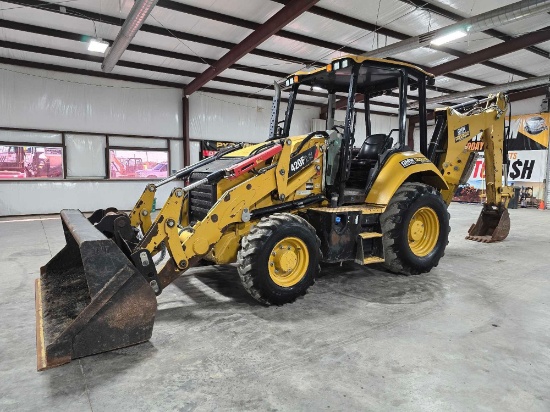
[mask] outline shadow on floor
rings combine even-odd
[[[317,289],[311,293],[336,293],[374,303],[387,304],[414,304],[429,301],[444,294],[443,286],[440,273],[435,268],[432,272],[414,276],[407,276],[386,272],[382,266],[362,266],[352,263],[346,263],[342,265],[330,265],[324,266],[316,284]]]
[[[305,306],[300,308],[303,316],[304,309],[310,317],[327,315],[324,311],[329,303],[333,311],[346,310],[341,306],[350,306],[341,302],[343,296],[368,302],[387,305],[416,304],[442,297],[444,293],[440,276],[436,271],[418,276],[406,276],[389,273],[378,268],[364,267],[351,263],[341,265],[325,265],[318,279],[305,296],[292,305],[285,305],[279,308],[278,316],[285,318],[286,308],[299,304]],[[262,318],[266,316],[266,312],[270,313],[273,308],[267,308],[252,298],[242,286],[236,267],[231,265],[199,267],[190,274],[178,279],[173,283],[187,299],[193,301],[192,305],[177,305],[159,310],[156,320],[190,319],[194,318],[193,311],[199,307],[204,308],[212,306],[230,308],[234,311],[251,313]]]

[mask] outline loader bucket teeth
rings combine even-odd
[[[504,240],[508,236],[510,229],[510,220],[509,213],[506,207],[502,206],[496,206],[484,205],[479,217],[476,223],[472,225],[468,231],[468,235],[465,239],[486,243],[490,243]]]
[[[108,239],[99,231],[77,210],[62,210],[61,215],[67,245],[41,269],[40,278],[35,282],[36,301],[37,363],[38,371],[68,363],[73,359],[128,346],[146,341],[151,337],[157,305],[155,294],[149,284],[112,240]]]

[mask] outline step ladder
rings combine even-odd
[[[382,233],[376,232],[363,232],[358,235],[357,240],[357,253],[355,261],[357,263],[363,265],[378,263],[382,263],[385,261],[383,256]]]

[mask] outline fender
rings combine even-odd
[[[407,151],[393,154],[384,165],[366,198],[366,203],[372,203],[382,205],[387,205],[399,187],[406,181],[419,181],[430,185],[440,190],[447,190],[448,186],[436,166],[428,159],[420,153],[412,151]]]

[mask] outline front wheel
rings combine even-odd
[[[320,270],[319,263],[321,258],[320,241],[316,234],[315,229],[303,218],[287,213],[278,213],[263,218],[252,228],[247,236],[243,237],[237,259],[239,275],[244,286],[251,296],[260,302],[267,305],[280,305],[292,302],[306,293],[307,289],[313,284]]]
[[[396,192],[381,217],[381,221],[385,259],[384,266],[392,272],[413,275],[428,272],[438,264],[445,251],[450,230],[449,225],[449,215],[447,207],[438,191],[431,186],[420,183],[409,182],[403,184]]]

